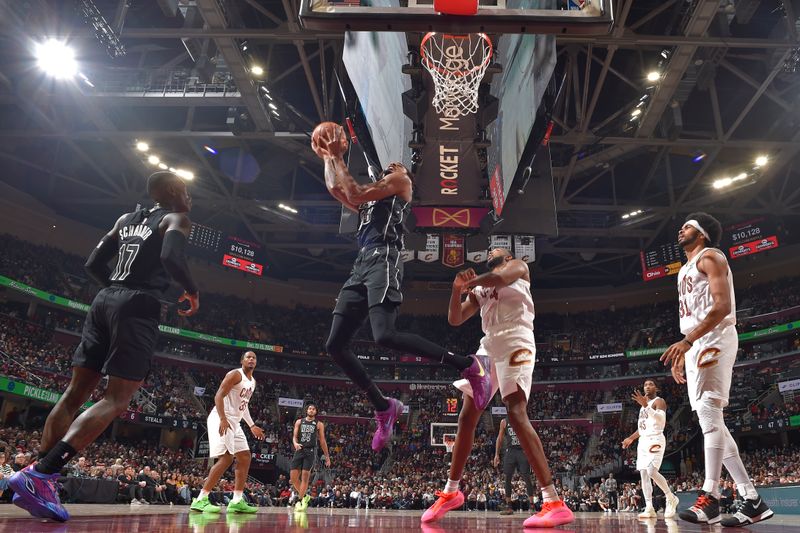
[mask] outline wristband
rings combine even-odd
[[[682,340],[682,342],[684,342],[689,345],[690,348],[693,347],[693,343],[689,341],[685,336]]]

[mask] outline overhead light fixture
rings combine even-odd
[[[629,213],[624,214],[620,217],[623,219],[627,219],[638,216],[639,215],[643,213],[643,210],[639,209],[633,211]]]
[[[208,145],[203,145],[203,148],[208,152],[212,154],[217,155],[217,150],[212,147]]]
[[[289,206],[279,202],[278,206],[279,208],[297,215],[298,211],[297,210]]]
[[[663,49],[660,54],[664,59],[668,59],[670,52],[668,49]]]
[[[148,157],[148,161],[150,164],[157,165],[160,163],[160,158],[155,155],[151,155]]]
[[[760,168],[761,167],[766,166],[769,161],[768,157],[765,155],[761,155],[755,158],[755,166]]]
[[[183,169],[177,169],[176,171],[175,169],[175,174],[182,178],[186,180],[190,180],[190,181],[194,179],[194,175],[193,172]]]
[[[273,103],[271,101],[268,105],[271,109],[276,110],[277,110],[277,106]]]
[[[159,169],[163,170],[167,170],[169,166],[162,162],[158,164]]]
[[[146,152],[149,150],[149,146],[146,142],[138,141],[136,145],[137,150],[144,152]]]
[[[641,109],[637,108],[632,111],[631,116],[635,118],[636,117],[640,115],[641,115],[642,111]]]
[[[262,85],[261,88],[263,91],[266,97],[271,101],[273,100],[272,96],[269,93],[269,91],[267,87]]]
[[[656,71],[652,71],[647,74],[647,80],[651,82],[654,82],[659,80],[661,76],[660,72]]]
[[[176,173],[176,169],[173,167],[169,167],[168,170],[173,173]]]
[[[700,150],[698,150],[693,153],[692,162],[697,163],[703,160],[707,157],[707,155],[704,151]]]
[[[35,52],[38,66],[47,74],[58,79],[66,79],[74,77],[78,72],[78,68],[73,49],[66,45],[66,43],[53,39],[48,40],[35,46]]]
[[[255,65],[250,68],[252,74],[256,76],[262,76],[264,73],[264,69],[257,65]]]
[[[725,178],[718,179],[714,181],[712,185],[716,189],[721,189],[731,185],[733,183],[733,179],[729,177],[725,177]]]

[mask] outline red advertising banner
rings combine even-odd
[[[232,255],[224,254],[222,260],[222,265],[226,267],[235,269],[259,276],[263,275],[263,265],[231,256]]]
[[[457,268],[464,265],[465,259],[465,250],[464,245],[465,241],[464,236],[460,235],[446,234],[442,236],[443,248],[442,263],[446,266],[453,268]]]
[[[765,251],[779,247],[777,236],[773,235],[759,240],[756,240],[740,244],[729,248],[729,256],[733,259]]]
[[[495,167],[490,180],[490,192],[493,202],[494,210],[497,216],[501,215],[505,203],[504,190],[504,182],[501,171],[501,167],[498,163]]]
[[[448,207],[416,207],[412,209],[417,221],[416,223],[418,227],[464,228],[479,228],[481,220],[488,212],[489,208],[470,208]]]

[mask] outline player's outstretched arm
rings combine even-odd
[[[452,326],[459,326],[476,314],[479,308],[478,303],[474,295],[467,288],[467,284],[471,279],[476,277],[474,270],[468,269],[458,273],[454,280],[448,310],[448,323]],[[462,302],[461,298],[463,293],[467,293],[467,298]]]
[[[631,434],[630,436],[623,440],[622,445],[622,449],[626,449],[631,446],[633,442],[634,442],[639,438],[639,434],[638,430]]]
[[[487,287],[500,287],[507,286],[513,283],[518,279],[529,279],[529,267],[524,261],[517,259],[513,259],[508,262],[506,266],[500,270],[487,272],[470,280],[468,284],[469,289],[476,286]]]
[[[220,436],[224,435],[225,431],[232,428],[231,427],[225,415],[224,403],[224,399],[236,384],[240,383],[242,378],[241,373],[237,370],[233,370],[228,372],[218,388],[214,398],[215,406],[220,419]]]
[[[118,238],[118,234],[122,221],[127,215],[122,215],[116,222],[110,232],[103,236],[101,240],[88,257],[84,267],[88,275],[101,286],[106,287],[110,285],[111,268],[108,265],[109,261],[117,255],[119,246]]]

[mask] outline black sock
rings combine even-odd
[[[44,458],[39,461],[34,468],[39,472],[45,474],[53,474],[58,472],[78,453],[75,449],[67,443],[63,441],[59,441],[47,454]]]

